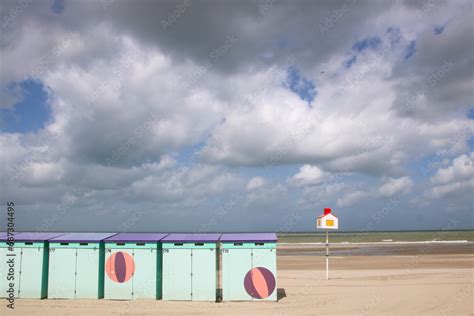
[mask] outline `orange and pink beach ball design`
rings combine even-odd
[[[116,252],[111,255],[108,259],[106,263],[106,272],[109,278],[115,282],[122,283],[127,282],[133,275],[135,271],[135,263],[133,257],[129,254],[125,252]]]
[[[276,285],[276,281],[274,276],[272,272],[266,268],[262,267],[256,267],[248,271],[244,279],[244,286],[247,293],[252,297],[258,299],[263,299],[268,297],[274,292]]]

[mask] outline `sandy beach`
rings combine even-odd
[[[474,297],[473,293],[474,273],[474,243],[460,243],[434,244],[413,243],[409,244],[387,245],[383,244],[333,245],[332,250],[330,280],[325,280],[325,261],[322,255],[323,246],[315,244],[288,244],[278,245],[278,286],[279,302],[231,302],[219,303],[197,302],[171,302],[148,300],[124,301],[90,300],[16,300],[15,311],[7,310],[4,303],[1,309],[1,315],[181,315],[434,315],[474,315]]]

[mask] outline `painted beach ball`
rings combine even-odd
[[[123,283],[128,281],[132,276],[135,271],[135,265],[133,257],[129,254],[125,252],[116,252],[110,255],[106,263],[106,272],[109,278],[114,281],[119,283]]]
[[[248,271],[244,279],[244,286],[247,293],[252,297],[258,299],[263,299],[268,297],[274,292],[276,284],[275,278],[272,272],[266,268],[262,267],[256,267]]]

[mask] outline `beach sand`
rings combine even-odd
[[[121,301],[95,300],[38,300],[16,299],[14,311],[7,310],[5,299],[0,309],[0,315],[199,315],[395,315],[474,315],[474,297],[473,293],[474,273],[474,262],[473,243],[463,244],[343,245],[331,245],[335,254],[330,260],[330,280],[325,280],[325,259],[322,255],[323,245],[288,244],[278,246],[278,302],[226,302],[222,303],[200,302],[172,302],[149,300]]]

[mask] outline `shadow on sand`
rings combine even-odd
[[[287,297],[286,292],[284,288],[278,288],[277,291],[277,301],[279,301],[282,299]],[[218,288],[217,290],[216,297],[217,297],[216,302],[222,302],[222,289]]]
[[[280,300],[287,297],[286,292],[284,288],[278,288],[277,291],[277,301],[281,301]]]

